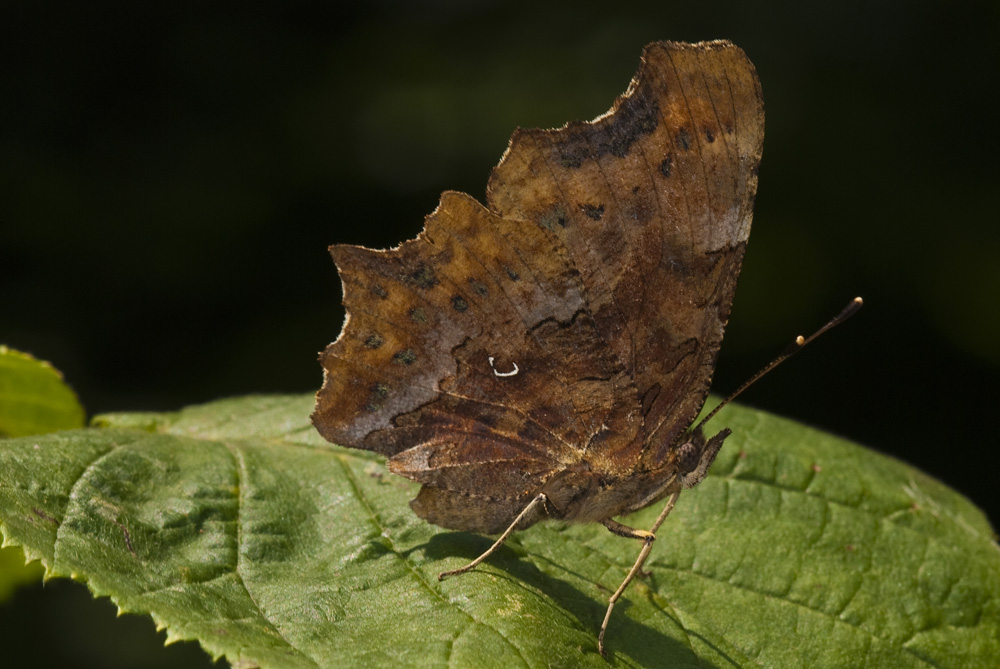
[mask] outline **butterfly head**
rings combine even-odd
[[[708,470],[718,453],[724,441],[731,433],[730,428],[725,428],[710,438],[706,439],[700,424],[686,434],[685,439],[678,448],[676,463],[683,488],[691,488],[698,484],[706,475]]]

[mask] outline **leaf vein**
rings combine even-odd
[[[879,636],[859,625],[830,612],[824,611],[795,600],[779,597],[771,593],[741,584],[718,578],[714,575],[695,571],[691,569],[683,569],[668,565],[661,565],[661,568],[679,573],[686,574],[756,595],[766,599],[775,599],[801,610],[829,618],[836,624],[845,625],[858,631],[866,641],[870,649],[871,641],[877,639],[895,646],[898,642],[889,637]]]
[[[247,473],[247,467],[242,450],[227,442],[222,442],[233,457],[236,464],[237,482],[236,481],[237,497],[236,528],[237,526],[236,561],[234,573],[244,591],[258,612],[261,618],[288,647],[318,667],[321,666],[319,662],[294,645],[285,635],[275,622],[270,619],[255,597],[242,574],[243,554],[242,548],[244,544],[243,533],[244,494],[246,489]]]
[[[526,666],[530,666],[521,649],[496,627],[478,619],[453,601],[443,595],[440,591],[427,581],[412,562],[396,546],[388,529],[380,519],[378,514],[365,496],[354,474],[346,464],[342,458],[338,458],[338,462],[358,501],[365,510],[371,523],[381,536],[385,538],[393,555],[401,561],[413,578],[435,598],[443,604],[460,612],[468,618],[471,623],[484,625],[497,633],[519,656]]]

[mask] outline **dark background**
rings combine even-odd
[[[199,3],[55,3],[6,1],[0,9],[0,342],[53,362],[76,389],[88,411],[165,410],[245,392],[313,392],[322,380],[315,354],[336,337],[343,320],[337,275],[325,247],[336,241],[386,248],[416,235],[444,189],[463,190],[482,200],[487,177],[516,125],[552,127],[603,113],[628,84],[645,42],[731,38],[749,54],[762,80],[768,117],[754,228],[715,382],[716,392],[729,392],[798,335],[818,326],[857,293],[867,300],[861,313],[753,388],[741,401],[827,429],[912,463],[968,495],[994,519],[998,518],[996,409],[1000,402],[1000,216],[997,212],[1000,3],[902,2],[476,2],[244,3],[208,8]],[[92,603],[80,585],[27,588],[0,609],[0,633],[6,653],[17,644],[38,664],[129,666],[186,663],[201,653],[191,645],[143,654],[163,641],[144,618],[115,622],[108,601]]]

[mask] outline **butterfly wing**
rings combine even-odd
[[[424,517],[447,527],[492,531],[497,523],[474,509],[489,506],[491,515],[509,522],[551,474],[579,458],[577,452],[599,428],[614,403],[614,387],[606,382],[623,374],[602,345],[585,304],[582,283],[550,233],[532,222],[502,220],[466,194],[447,192],[417,238],[385,252],[350,246],[330,248],[340,272],[348,318],[339,338],[320,356],[326,374],[312,420],[328,441],[389,455],[392,469],[427,486],[417,509]],[[450,509],[465,506],[472,517],[456,518]]]
[[[651,443],[669,443],[688,426],[705,399],[747,238],[762,134],[760,91],[752,66],[740,50],[726,42],[691,45],[660,43],[647,46],[640,69],[630,88],[609,113],[590,123],[573,123],[559,130],[517,131],[488,185],[487,208],[462,193],[446,193],[418,237],[386,252],[348,246],[330,247],[342,278],[347,319],[339,337],[321,356],[325,374],[312,421],[329,441],[388,455],[391,469],[425,485],[413,506],[421,516],[446,527],[491,532],[502,530],[547,481],[586,459],[601,470],[626,476]]]
[[[673,445],[697,415],[707,395],[749,233],[763,138],[763,102],[755,70],[743,51],[728,42],[684,44],[665,42],[648,45],[631,86],[608,114],[590,123],[572,123],[559,130],[518,131],[488,185],[488,206],[506,218],[532,220],[552,231],[581,275],[591,315],[598,334],[634,386],[634,392],[621,392],[610,422],[618,422],[620,414],[640,413],[643,422],[635,439],[627,446],[617,443],[604,456],[606,471],[631,470],[641,456],[662,460],[665,452],[652,446]]]

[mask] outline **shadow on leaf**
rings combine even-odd
[[[597,634],[606,611],[610,590],[598,584],[590,582],[584,575],[544,558],[532,555],[523,548],[515,535],[479,567],[488,566],[493,574],[536,595],[540,595],[575,619],[580,629],[593,637],[590,651],[597,653]],[[689,646],[657,629],[628,617],[632,605],[627,596],[617,603],[606,638],[609,663],[614,664],[616,656],[626,656],[641,666],[683,666],[716,667],[720,666],[696,656]],[[432,562],[458,557],[471,561],[480,555],[492,545],[493,539],[466,532],[441,532],[425,543],[414,547],[406,553],[422,552]],[[714,648],[719,655],[726,657],[726,653],[701,635],[685,629],[672,613],[654,604],[678,631],[679,636],[697,637],[704,643]],[[591,583],[589,594],[565,580],[547,574],[537,566],[536,561],[544,561],[582,583]],[[631,594],[637,597],[647,597],[652,593],[643,585]],[[452,579],[466,579],[475,572],[452,577]],[[740,665],[731,660],[731,667]]]

